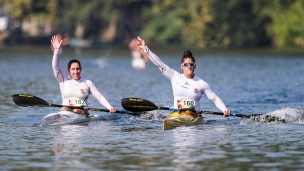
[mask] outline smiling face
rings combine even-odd
[[[81,77],[81,73],[82,69],[80,65],[78,64],[80,63],[74,62],[70,65],[70,69],[69,67],[68,72],[73,80],[79,80]]]
[[[191,59],[193,58],[185,58],[184,57],[183,62],[181,65],[181,69],[182,69],[184,74],[186,78],[193,78],[194,76],[194,71],[196,67],[196,65],[192,66],[188,65],[189,66],[184,66],[185,63],[193,63],[195,62]]]

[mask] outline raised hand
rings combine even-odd
[[[53,46],[54,49],[60,49],[62,42],[62,40],[59,40],[57,36],[55,35],[54,35],[51,40],[51,42]]]
[[[137,42],[138,40],[137,44],[139,48],[140,47],[142,50],[146,45],[145,41],[138,36],[137,37]]]

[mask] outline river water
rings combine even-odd
[[[224,118],[217,115],[204,115],[208,121],[205,125],[181,127],[166,131],[162,130],[163,116],[169,115],[169,111],[152,111],[147,115],[140,117],[122,114],[110,114],[99,112],[105,119],[99,121],[95,121],[85,124],[44,127],[39,126],[41,120],[46,114],[58,111],[58,108],[51,107],[39,108],[19,107],[11,100],[11,95],[22,93],[32,94],[54,104],[61,104],[61,98],[58,84],[55,79],[51,67],[52,52],[47,47],[24,47],[20,48],[0,48],[0,92],[1,109],[0,122],[0,162],[1,170],[149,170],[241,170],[294,170],[302,170],[304,166],[304,143],[303,136],[304,110],[303,106],[304,96],[304,59],[301,55],[297,56],[264,54],[258,54],[259,50],[247,52],[213,52],[207,53],[202,50],[193,52],[197,62],[196,74],[210,84],[211,87],[233,113],[249,114],[253,113],[264,114],[269,114],[285,119],[288,123],[262,123],[249,119],[234,117]],[[72,58],[80,59],[83,67],[82,77],[92,80],[101,92],[113,106],[120,110],[124,110],[120,103],[120,99],[128,97],[138,97],[147,99],[159,106],[172,107],[173,103],[171,84],[150,61],[145,70],[132,70],[130,52],[125,48],[111,48],[103,47],[92,49],[66,49],[61,56],[60,65],[65,71],[67,62]],[[180,60],[183,50],[179,49],[171,49],[163,50],[156,48],[151,48],[166,64],[179,71]],[[204,97],[201,101],[203,110],[218,111],[213,104]],[[89,100],[90,107],[102,108],[92,96]]]

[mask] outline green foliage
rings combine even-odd
[[[57,0],[45,0],[47,1],[39,0],[0,0],[0,4],[2,4],[3,8],[7,10],[12,18],[16,20],[24,20],[29,19],[32,17],[40,16],[44,16],[46,19],[54,21],[56,20],[57,6],[56,4]]]
[[[121,26],[128,13],[135,25],[140,34],[139,35],[148,41],[158,44],[171,44],[201,47],[227,48],[228,47],[246,47],[269,46],[274,45],[280,47],[304,47],[304,23],[301,17],[304,16],[304,0],[187,0],[117,0],[113,1],[109,0],[92,0],[88,1],[78,0],[0,0],[1,10],[9,11],[10,16],[13,20],[24,21],[37,20],[36,24],[51,23],[52,29],[56,32],[64,29],[72,34],[76,33],[81,29],[83,38],[96,39],[100,39],[102,34],[106,31],[114,27],[122,32],[123,27]],[[123,39],[123,35],[117,31],[116,35]],[[127,8],[133,6],[133,8]]]
[[[168,44],[176,43],[181,44],[194,45],[198,46],[203,47],[205,43],[204,42],[203,32],[206,22],[210,21],[211,17],[208,12],[209,6],[208,0],[195,0],[191,1],[177,0],[156,0],[152,1],[152,5],[151,9],[145,9],[145,16],[148,22],[144,27],[142,33],[143,37],[149,39],[158,41],[159,43]]]
[[[248,0],[244,1],[236,0],[229,0],[225,1],[219,0],[214,0],[211,5],[213,20],[208,23],[207,27],[204,31],[205,38],[207,41],[209,47],[223,48],[228,47],[251,47],[269,44],[270,40],[268,36],[265,27],[266,22],[267,24],[268,16],[261,13],[261,8],[256,8],[256,5],[260,5],[263,1]]]
[[[269,7],[267,11],[272,19],[272,23],[268,27],[269,34],[274,38],[274,42],[276,46],[281,47],[292,47],[296,46],[300,47],[304,47],[304,24],[303,20],[304,12],[304,1],[300,0],[290,0],[288,1],[273,1]]]
[[[180,34],[180,30],[172,18],[170,20],[170,16],[164,16],[160,14],[154,14],[153,17],[153,21],[148,23],[145,27],[147,29],[144,29],[140,35],[144,38],[151,41],[160,43],[161,44],[175,44],[178,42],[180,42],[180,36],[177,36]]]
[[[62,15],[72,28],[76,30],[78,25],[85,29],[84,38],[92,37],[97,38],[101,31],[107,27],[109,22],[113,20],[118,21],[121,16],[119,9],[125,5],[125,1],[119,1],[97,0],[84,1],[82,0],[64,0],[62,6]]]

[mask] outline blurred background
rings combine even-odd
[[[304,122],[304,50],[304,0],[70,0],[0,0],[0,133],[0,170],[168,170],[249,170],[302,171],[304,167],[304,134],[303,130]],[[225,118],[213,115],[206,115],[207,124],[190,127],[183,127],[169,131],[162,131],[163,116],[169,115],[170,111],[153,110],[148,116],[136,117],[125,115],[109,115],[104,112],[92,112],[92,114],[102,114],[104,119],[87,125],[65,125],[61,127],[38,127],[44,116],[58,111],[58,108],[26,108],[17,106],[11,99],[12,94],[29,94],[37,96],[52,104],[62,104],[61,93],[51,66],[53,52],[50,47],[51,37],[56,34],[69,38],[60,57],[60,67],[66,74],[68,61],[73,58],[81,61],[83,68],[82,75],[87,79],[92,80],[113,107],[123,111],[120,99],[130,97],[146,98],[159,106],[173,107],[172,84],[150,60],[143,70],[132,68],[130,41],[138,35],[146,41],[152,51],[161,57],[162,61],[177,71],[182,72],[180,66],[181,58],[184,50],[190,49],[195,56],[196,66],[195,74],[207,82],[233,113],[249,114],[254,113],[269,114],[286,120],[287,124],[273,123],[260,123],[250,120],[233,117]],[[207,98],[201,97],[202,110],[211,111],[219,111]],[[104,108],[92,97],[87,102],[94,108]]]
[[[304,22],[302,18],[304,15],[304,0],[276,0],[272,1],[266,0],[198,0],[184,1],[186,0],[117,0],[113,1],[105,0],[92,0],[88,1],[76,0],[0,0],[0,45],[4,46],[19,45],[49,45],[51,36],[58,33],[69,36],[71,46],[97,46],[105,44],[116,45],[127,44],[133,36],[139,35],[145,39],[151,45],[180,45],[201,48],[254,48],[258,47],[293,48],[302,48],[304,45]]]

